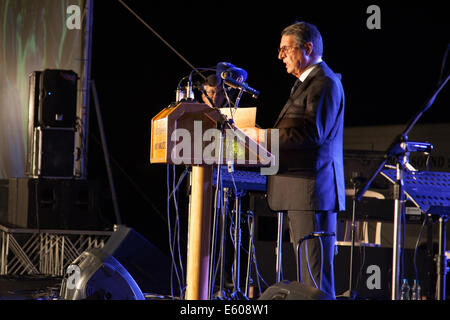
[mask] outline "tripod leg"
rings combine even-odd
[[[240,197],[236,193],[235,198],[235,218],[234,243],[235,247],[234,258],[234,270],[233,274],[234,282],[234,291],[240,292],[240,247],[241,241],[240,218]]]
[[[228,188],[223,188],[222,204],[221,213],[221,239],[220,246],[221,244],[220,251],[220,280],[218,297],[225,298],[226,295],[224,290],[225,274],[225,265],[226,267],[225,260],[226,260],[225,253],[226,247],[225,240],[226,236],[225,236],[227,228],[226,227],[226,217],[228,198]]]
[[[353,294],[353,275],[354,255],[355,244],[356,232],[356,200],[354,197],[353,202],[352,220],[351,225],[352,226],[351,233],[351,241],[350,260],[349,281],[349,289],[348,294],[349,292],[349,297],[352,298]]]
[[[249,296],[250,292],[250,288],[251,268],[251,262],[253,251],[253,246],[254,228],[254,224],[253,213],[249,211],[249,217],[251,220],[250,231],[248,249],[247,270],[246,282],[245,289],[245,293],[247,297]]]
[[[437,259],[437,275],[436,296],[436,300],[446,300],[446,281],[447,265],[447,261],[445,253],[446,249],[446,223],[447,217],[440,216],[439,221],[439,245]]]
[[[235,224],[234,237],[235,245],[234,266],[234,270],[233,274],[234,280],[234,290],[232,296],[234,299],[241,300],[241,299],[248,300],[244,293],[240,290],[240,257],[241,235],[241,228],[240,224],[241,212],[241,199],[242,193],[237,193],[235,200]]]
[[[217,206],[221,206],[221,197],[219,197],[214,205],[214,209],[212,229],[212,233],[210,253],[209,274],[209,280],[210,288],[209,297],[210,301],[213,297],[215,284],[215,268],[216,254],[217,240],[218,218],[218,210]],[[222,193],[218,192],[219,196]],[[219,175],[219,171],[217,174]]]
[[[400,295],[400,289],[399,287],[401,274],[400,269],[401,258],[402,252],[401,239],[402,217],[404,217],[405,211],[405,198],[403,190],[403,163],[399,157],[399,162],[397,164],[396,181],[394,187],[394,196],[395,200],[394,217],[393,244],[392,267],[391,294],[391,300],[398,300]]]
[[[282,267],[282,242],[283,222],[283,215],[284,215],[282,211],[278,212],[277,213],[278,221],[277,240],[276,261],[276,281],[277,283],[281,281]]]

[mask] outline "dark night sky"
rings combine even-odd
[[[306,1],[248,2],[241,8],[243,2],[222,1],[219,8],[215,2],[192,2],[183,5],[170,1],[129,1],[124,1],[165,39],[196,67],[211,67],[222,61],[230,62],[248,72],[247,83],[262,93],[257,100],[245,96],[240,104],[258,106],[257,122],[263,127],[271,126],[283,105],[295,78],[285,73],[284,64],[276,58],[281,29],[297,20],[315,23],[321,31],[324,43],[324,60],[336,73],[341,73],[346,96],[346,126],[385,124],[405,124],[427,100],[437,83],[444,53],[450,39],[448,11],[444,1],[411,2],[401,1],[382,2],[354,1],[314,2],[305,6]],[[112,165],[123,223],[135,228],[153,242],[167,242],[167,226],[153,205],[165,216],[166,165],[149,165],[150,123],[152,117],[174,100],[176,86],[179,80],[190,72],[190,68],[117,1],[97,1],[95,5],[94,24],[92,77],[96,82],[110,154],[138,187],[133,186],[116,164]],[[449,122],[446,118],[450,98],[448,84],[434,104],[419,122]],[[103,155],[98,144],[90,140],[88,177],[106,179]],[[381,30],[370,30],[366,27],[367,7],[375,3],[381,7]],[[92,106],[90,131],[92,135],[99,136]],[[144,192],[148,201],[139,193]]]

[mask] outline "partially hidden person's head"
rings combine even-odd
[[[208,96],[213,102],[216,107],[222,107],[225,101],[224,88],[223,90],[222,82],[221,78],[215,74],[211,74],[213,75],[208,76],[205,81],[203,85],[203,88],[205,92]],[[210,104],[207,98],[202,93],[202,98],[203,102],[209,105],[211,105]]]

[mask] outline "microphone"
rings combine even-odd
[[[225,71],[221,73],[221,77],[228,86],[238,89],[241,89],[246,92],[251,94],[254,98],[257,98],[260,94],[260,92],[250,87],[244,82],[240,82],[236,80],[231,77],[229,72]],[[245,72],[246,73],[243,69],[237,68],[234,69],[239,69]],[[241,74],[241,78],[245,75]]]
[[[429,144],[431,143],[421,142],[415,142],[407,141],[406,143],[406,147],[407,151],[412,152],[418,152],[431,153],[433,149],[433,145]]]
[[[219,78],[221,76],[222,72],[226,71],[233,68],[236,68],[236,66],[228,62],[219,62],[216,66],[216,74]]]
[[[221,75],[224,74],[226,75],[226,78],[230,78],[238,82],[243,83],[247,78],[248,74],[244,69],[235,67],[233,67],[221,72]]]
[[[228,62],[221,62],[217,64],[216,69],[216,74],[219,78],[222,76],[223,72],[226,72],[228,77],[242,83],[243,81],[244,83],[247,78],[248,74],[244,69],[236,67],[236,66]]]

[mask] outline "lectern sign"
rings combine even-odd
[[[187,157],[192,155],[176,153],[182,158],[172,158],[172,150],[177,146],[176,136],[186,131],[194,133],[194,121],[200,121],[204,129],[215,128],[218,117],[214,118],[215,110],[205,104],[193,103],[181,103],[173,107],[164,109],[152,119],[151,145],[150,160],[151,163],[158,163],[181,164],[181,162],[188,164],[193,164],[195,160],[191,157]],[[193,147],[193,139],[188,144]]]
[[[158,160],[162,161],[166,160],[167,140],[166,142],[167,132],[167,118],[163,118],[155,121],[154,124],[154,130],[152,133],[152,150],[151,148],[152,159],[158,159],[155,161],[159,162]]]

